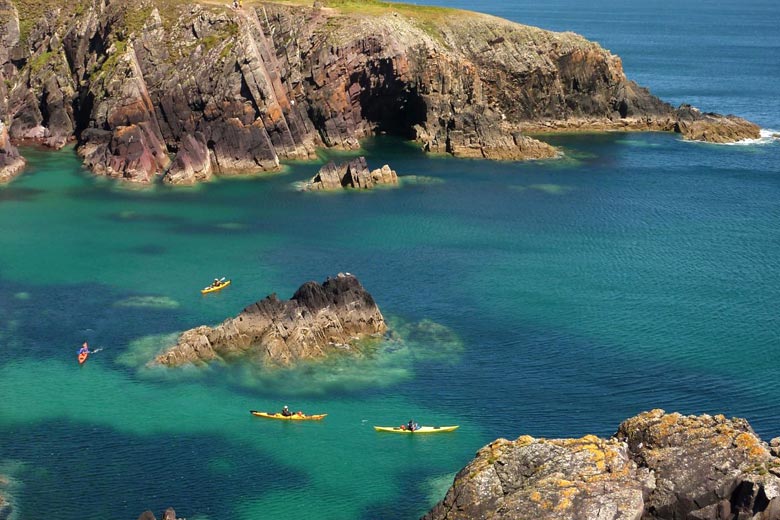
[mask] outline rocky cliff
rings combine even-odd
[[[289,365],[299,360],[323,357],[330,353],[349,350],[349,345],[363,338],[379,335],[386,331],[385,321],[373,298],[353,275],[341,274],[320,284],[311,281],[303,284],[289,300],[280,300],[273,294],[247,307],[238,315],[215,327],[201,326],[184,332],[179,338],[177,344],[155,358],[154,363],[173,366],[189,363],[203,363],[219,358],[225,359],[248,357],[267,365]]]
[[[276,170],[281,160],[311,158],[318,146],[357,148],[359,139],[381,132],[415,140],[427,150],[459,156],[509,159],[553,157],[555,149],[522,133],[528,131],[612,129],[677,131],[690,138],[721,141],[721,116],[676,111],[625,77],[619,58],[576,34],[548,32],[477,13],[379,2],[375,0],[275,3],[247,0],[243,9],[232,9],[222,2],[83,0],[44,2],[36,0],[0,0],[0,110],[13,139],[34,139],[55,148],[74,138],[86,165],[99,174],[147,183],[160,176],[169,183],[194,183],[214,175]],[[758,127],[740,119],[730,118],[727,139],[758,137]]]
[[[500,439],[481,449],[474,460],[459,473],[445,498],[423,518],[429,520],[491,518],[516,519],[612,519],[780,520],[780,439],[773,439],[771,447],[759,439],[744,419],[727,419],[722,416],[685,416],[653,410],[627,420],[620,425],[616,434],[610,440],[587,436],[580,439],[538,439],[523,435],[515,441]]]

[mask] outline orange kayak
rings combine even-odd
[[[252,410],[250,413],[255,416],[273,419],[286,420],[322,420],[327,414],[308,415],[296,413],[290,416],[286,416],[279,413],[273,413],[261,412]]]
[[[84,363],[87,359],[88,355],[89,354],[85,352],[83,353],[79,353],[78,356],[78,361],[80,365]]]

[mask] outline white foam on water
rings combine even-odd
[[[756,139],[746,139],[732,143],[722,143],[729,146],[738,146],[761,145],[770,144],[777,141],[780,141],[780,131],[771,129],[760,129],[760,137]]]
[[[728,143],[715,143],[693,140],[687,140],[683,139],[682,141],[688,143],[713,145],[734,146],[742,146],[765,145],[780,142],[780,131],[772,129],[760,129],[760,137],[755,139],[744,139],[739,141]]]

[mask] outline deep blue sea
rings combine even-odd
[[[482,446],[498,437],[611,435],[623,419],[651,408],[746,417],[764,439],[780,435],[777,405],[780,399],[780,141],[728,146],[688,143],[669,133],[604,134],[548,136],[567,153],[562,160],[520,163],[428,158],[413,145],[390,139],[367,140],[364,151],[371,165],[391,164],[403,178],[400,189],[304,195],[293,184],[312,176],[322,163],[291,163],[281,175],[218,181],[194,188],[131,189],[84,172],[72,150],[49,152],[25,149],[29,170],[0,193],[0,422],[1,494],[11,495],[16,519],[134,519],[147,508],[159,513],[168,505],[190,520],[283,518],[354,519],[417,518],[441,498],[455,475]],[[579,32],[621,57],[627,74],[665,100],[750,118],[766,129],[780,129],[780,10],[774,1],[617,1],[429,1],[433,4],[475,9],[550,30]],[[199,370],[150,370],[145,363],[182,330],[237,314],[246,305],[273,292],[287,299],[302,282],[346,271],[356,274],[377,300],[395,335],[371,356],[269,372],[239,364]],[[411,418],[428,425],[461,425],[454,433],[421,437],[379,434],[371,426],[400,424]],[[275,410],[285,405],[311,413],[329,413],[323,422],[292,424],[253,418],[249,409]],[[227,290],[204,297],[198,289],[220,275],[234,280]],[[80,368],[74,354],[84,339],[99,350]]]

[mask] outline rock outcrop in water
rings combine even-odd
[[[773,439],[771,447],[760,440],[744,419],[727,419],[722,416],[685,416],[653,410],[624,421],[610,440],[588,435],[580,439],[537,439],[524,435],[514,441],[499,439],[480,450],[475,459],[458,474],[446,497],[425,516],[426,520],[449,520],[483,518],[522,519],[600,519],[779,520],[780,514],[780,439]]]
[[[170,507],[165,511],[161,517],[161,520],[179,520],[176,515],[174,508]],[[140,515],[137,520],[157,520],[157,519],[153,512],[149,510],[147,510]]]
[[[360,10],[338,3],[316,2],[314,7],[259,2],[237,11],[224,5],[170,0],[51,2],[0,0],[0,109],[14,139],[34,139],[55,148],[74,138],[85,164],[96,173],[138,182],[150,182],[160,175],[168,183],[193,183],[218,175],[277,170],[281,160],[312,158],[317,147],[357,148],[359,139],[382,132],[414,140],[431,152],[496,159],[546,158],[556,156],[555,148],[525,135],[524,131],[577,130],[658,130],[682,132],[687,138],[719,140],[758,137],[756,127],[740,119],[675,110],[626,78],[619,59],[594,43],[572,33],[554,33],[479,14],[455,10],[366,1]]]
[[[24,168],[26,161],[20,155],[17,149],[12,145],[5,125],[0,120],[0,184],[7,182],[20,173]]]
[[[699,110],[689,105],[683,105],[677,111],[678,117],[674,130],[690,140],[717,143],[731,143],[748,138],[760,138],[760,127],[750,122],[735,116],[723,116],[711,113],[703,113]]]
[[[348,162],[337,164],[330,162],[321,168],[316,176],[301,186],[301,191],[336,190],[345,188],[366,189],[371,189],[378,185],[398,185],[397,173],[387,165],[375,170],[369,170],[366,158],[361,156]]]
[[[342,352],[360,339],[383,334],[387,328],[383,317],[373,298],[352,274],[340,274],[320,284],[312,281],[303,284],[289,300],[280,300],[273,294],[247,307],[238,315],[215,327],[202,326],[186,331],[179,337],[177,345],[156,357],[155,363],[171,366],[207,362],[219,358],[228,359],[240,357],[247,357],[264,364],[286,366],[301,360],[319,358],[334,352]]]

